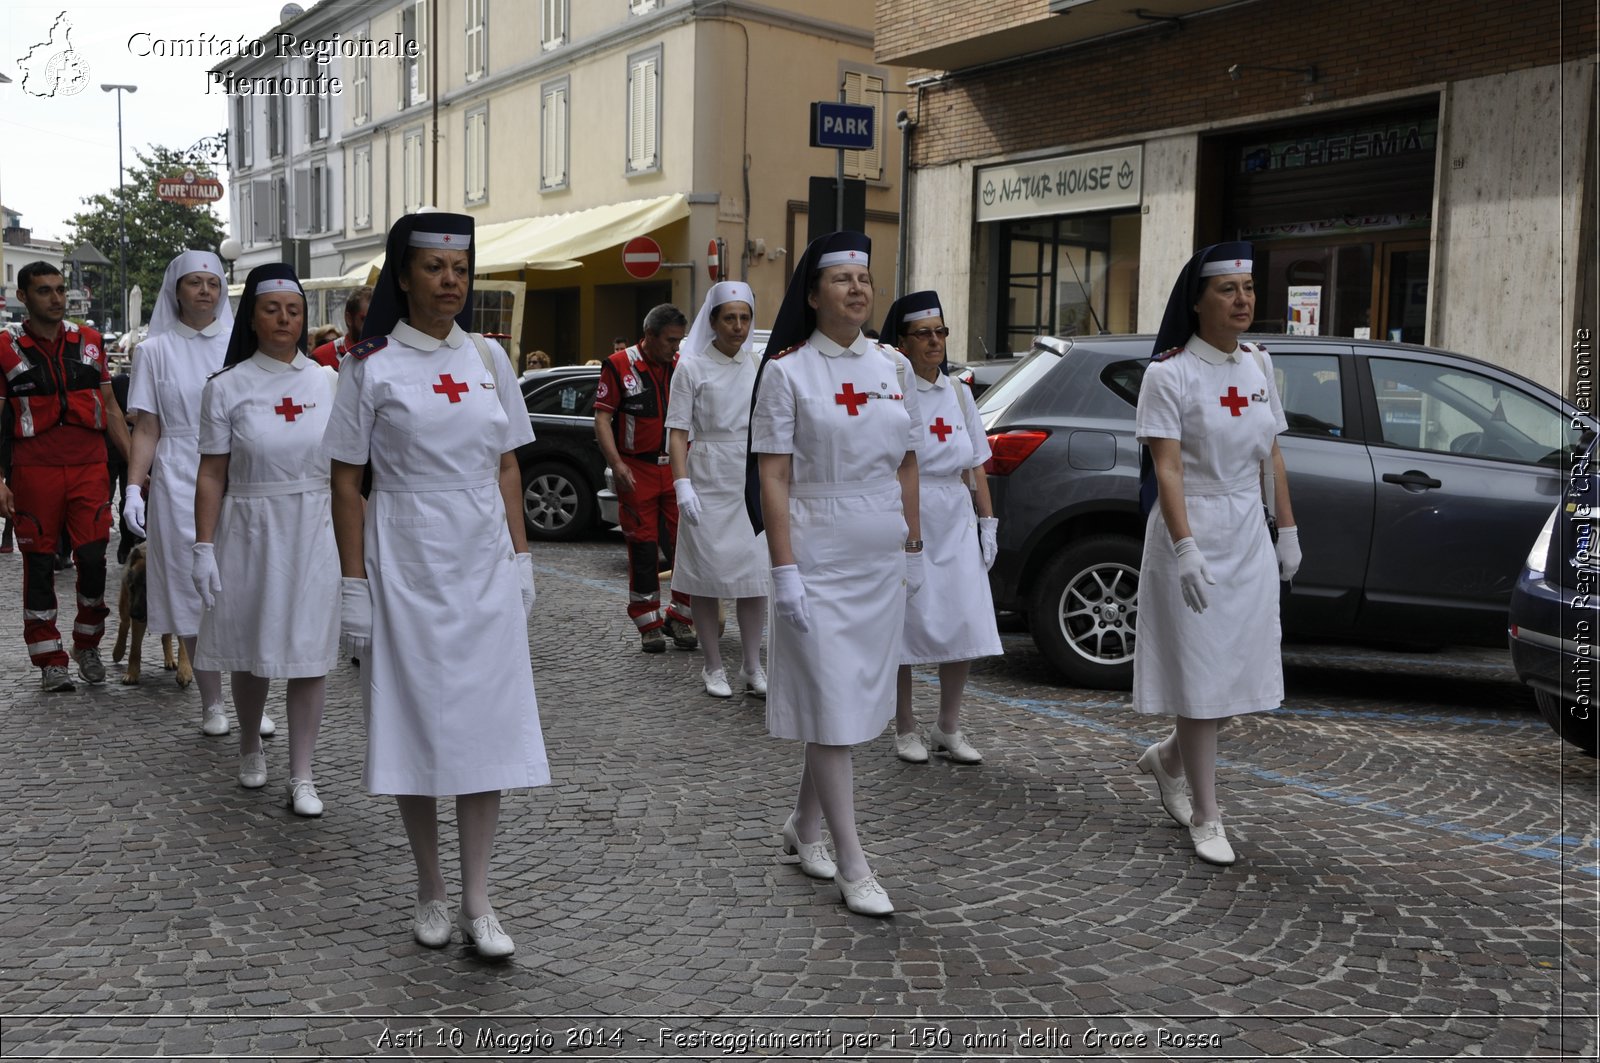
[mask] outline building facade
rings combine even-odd
[[[1081,0],[999,0],[983,5],[879,0],[876,53],[879,61],[909,69],[915,121],[906,223],[911,286],[943,290],[968,353],[1026,350],[1032,335],[1156,330],[1176,271],[1195,248],[1221,239],[1250,239],[1256,246],[1257,329],[1403,340],[1456,349],[1506,366],[1559,390],[1570,375],[1570,352],[1595,328],[1595,8],[1554,0],[1511,6],[1452,0],[1397,4],[1376,0],[1175,0],[1154,13]]]
[[[239,269],[298,250],[311,276],[360,278],[382,250],[387,229],[400,215],[424,206],[473,214],[479,222],[479,274],[527,284],[520,347],[544,349],[560,364],[609,353],[613,335],[635,338],[645,309],[669,299],[691,313],[710,282],[709,247],[721,240],[723,275],[748,281],[757,293],[757,325],[769,324],[806,237],[809,177],[834,175],[837,155],[808,146],[809,102],[841,98],[873,106],[879,118],[873,150],[845,153],[846,175],[866,180],[867,231],[876,239],[881,309],[891,300],[899,200],[897,133],[892,118],[903,99],[903,78],[873,60],[871,6],[845,0],[328,0],[275,29],[299,38],[416,42],[405,56],[338,56],[326,67],[340,82],[324,99],[235,95],[230,112],[234,209],[245,251]],[[237,77],[308,75],[308,61],[267,56],[218,66]],[[665,265],[651,278],[638,278],[626,270],[621,245],[636,235],[655,240]]]
[[[45,261],[65,273],[71,269],[65,262],[66,248],[62,242],[33,236],[31,229],[22,225],[22,213],[0,205],[0,257],[4,270],[4,282],[0,289],[0,323],[20,323],[27,315],[17,289],[17,273],[25,266],[38,261]],[[69,294],[69,313],[81,318],[89,309],[89,292],[77,286]],[[72,280],[81,282],[81,278],[74,276]]]

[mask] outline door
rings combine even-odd
[[[1370,338],[1417,344],[1426,343],[1429,247],[1426,241],[1382,244],[1383,262],[1381,311],[1379,317],[1379,330]]]
[[[1281,599],[1284,629],[1297,634],[1347,633],[1355,622],[1368,563],[1374,504],[1374,481],[1371,461],[1358,429],[1359,416],[1348,344],[1285,341],[1272,355],[1274,373],[1289,429],[1277,438],[1290,482],[1293,512],[1302,537],[1303,564]]]
[[[1510,592],[1529,548],[1559,495],[1570,428],[1561,408],[1509,374],[1439,356],[1398,357],[1387,354],[1363,359],[1362,376],[1373,427],[1369,449],[1376,478],[1373,537],[1361,620],[1377,634],[1434,642],[1468,640],[1502,644]]]

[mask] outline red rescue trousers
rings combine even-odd
[[[57,598],[55,588],[55,563],[58,535],[64,527],[75,556],[77,579],[77,610],[73,630],[74,648],[97,647],[105,630],[106,549],[111,522],[107,466],[100,462],[91,465],[69,466],[14,466],[9,482],[14,497],[16,542],[24,560],[24,634],[30,658],[37,667],[68,664],[57,623]]]
[[[660,568],[658,564],[658,547],[667,567],[672,567],[678,522],[678,512],[670,465],[660,464],[654,456],[637,457],[622,454],[622,459],[633,475],[635,488],[631,493],[618,492],[620,524],[628,545],[630,601],[627,611],[641,632],[660,628],[668,618],[691,627],[689,596],[673,592],[664,618],[660,606]]]

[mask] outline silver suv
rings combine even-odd
[[[1284,634],[1427,646],[1457,643],[1504,646],[1508,600],[1525,556],[1561,491],[1563,473],[1591,420],[1551,391],[1510,371],[1467,356],[1420,346],[1332,337],[1251,336],[1269,349],[1290,428],[1279,440],[1290,476],[1305,562],[1281,598]],[[1143,530],[1137,499],[1138,448],[1133,435],[1136,398],[1154,339],[1148,335],[1036,339],[1030,355],[985,394],[978,405],[994,455],[988,467],[999,525],[999,555],[990,575],[997,610],[1025,613],[1038,649],[1073,685],[1121,690],[1130,687]]]

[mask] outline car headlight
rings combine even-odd
[[[1537,578],[1543,578],[1549,546],[1556,520],[1561,508],[1559,503],[1551,512],[1536,538],[1525,561],[1525,567],[1531,575]]]

